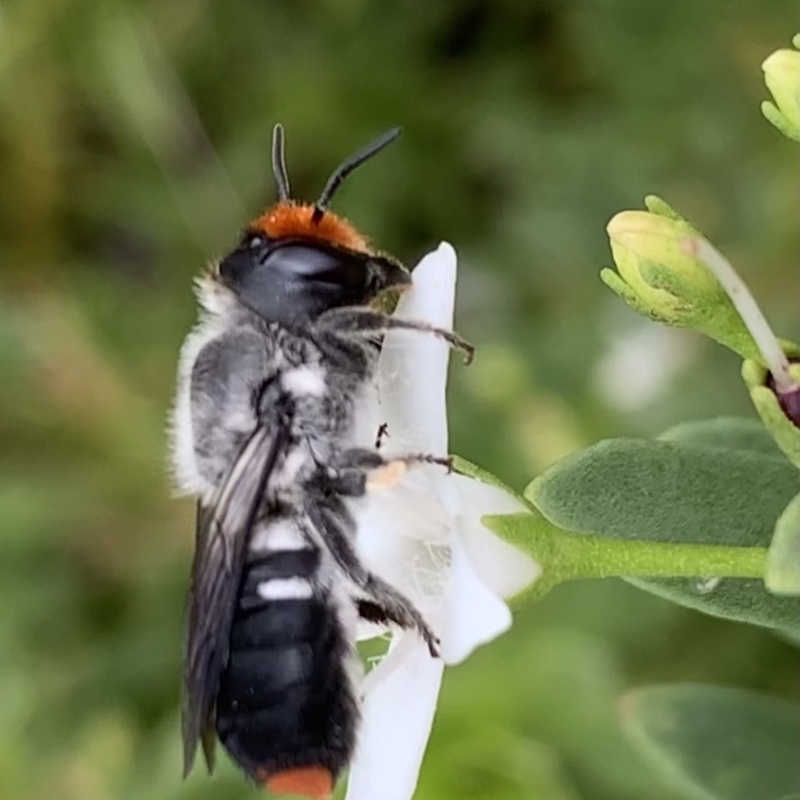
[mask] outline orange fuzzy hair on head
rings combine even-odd
[[[272,155],[272,166],[280,200],[247,226],[246,232],[251,235],[264,235],[273,240],[292,238],[313,240],[366,255],[376,255],[369,241],[346,220],[329,211],[328,207],[338,188],[349,174],[397,138],[401,132],[401,128],[392,128],[342,162],[332,173],[316,203],[312,204],[298,203],[291,199],[289,180],[284,157],[284,130],[278,123],[273,130]]]
[[[320,214],[319,209],[314,204],[300,204],[286,199],[272,206],[261,216],[251,222],[246,229],[248,234],[262,234],[273,240],[292,238],[311,239],[365,254],[373,254],[369,241],[346,220],[329,211]]]

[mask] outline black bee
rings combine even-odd
[[[382,335],[391,328],[406,328],[436,335],[471,355],[471,348],[453,333],[389,316],[380,309],[381,297],[410,286],[410,274],[396,259],[376,251],[353,226],[327,209],[344,177],[400,135],[400,129],[390,130],[335,169],[316,204],[292,202],[284,160],[282,127],[275,126],[272,162],[280,201],[247,226],[238,247],[197,284],[204,313],[182,348],[173,426],[175,468],[181,488],[198,496],[196,545],[188,607],[182,715],[185,775],[191,770],[199,740],[211,771],[216,737],[248,776],[273,791],[326,797],[353,755],[359,718],[360,665],[354,644],[358,616],[418,631],[436,656],[436,637],[409,599],[363,566],[353,546],[355,527],[347,499],[363,495],[372,484],[390,483],[398,465],[442,459],[415,454],[387,463],[377,450],[353,446],[355,401],[372,379]]]

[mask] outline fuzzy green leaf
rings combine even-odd
[[[531,483],[525,493],[547,519],[560,528],[614,539],[762,547],[769,546],[777,519],[797,490],[798,473],[786,459],[754,450],[699,444],[678,441],[609,440],[567,457]],[[683,605],[714,615],[775,629],[794,639],[800,639],[800,601],[776,596],[767,591],[760,580],[728,579],[705,581],[701,572],[695,579],[630,578],[634,585]],[[731,437],[729,441],[743,442],[742,437]]]
[[[630,740],[666,781],[694,800],[779,800],[800,790],[800,772],[797,766],[797,754],[800,749],[800,708],[782,700],[738,689],[696,685],[677,685],[644,689],[633,692],[624,699],[622,706],[623,727]]]
[[[619,439],[602,441],[588,448],[565,457],[531,483],[523,493],[556,527],[614,538],[747,546],[768,546],[777,518],[797,491],[798,472],[786,460],[757,452],[672,441]]]
[[[721,417],[713,419],[681,423],[667,430],[658,437],[662,441],[682,442],[756,452],[782,459],[784,456],[769,432],[759,420],[735,417]]]
[[[761,579],[721,578],[703,578],[687,579],[683,578],[655,579],[630,577],[625,580],[639,588],[683,606],[714,616],[767,628],[780,633],[792,641],[800,643],[800,602],[799,598],[777,596],[767,590]]]

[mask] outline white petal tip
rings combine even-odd
[[[447,242],[441,242],[437,248],[424,256],[412,271],[412,279],[414,288],[419,292],[433,292],[444,299],[450,295],[450,301],[448,305],[452,306],[452,297],[456,278],[457,266],[457,254],[452,245]],[[452,315],[452,307],[451,307],[448,314]]]
[[[436,251],[435,252],[439,255],[447,258],[453,261],[457,261],[457,255],[454,247],[448,241],[441,241]]]

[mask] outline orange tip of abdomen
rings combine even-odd
[[[315,800],[326,800],[332,796],[334,787],[334,780],[332,772],[325,767],[315,766],[291,769],[259,777],[264,785],[271,793],[302,796]]]

